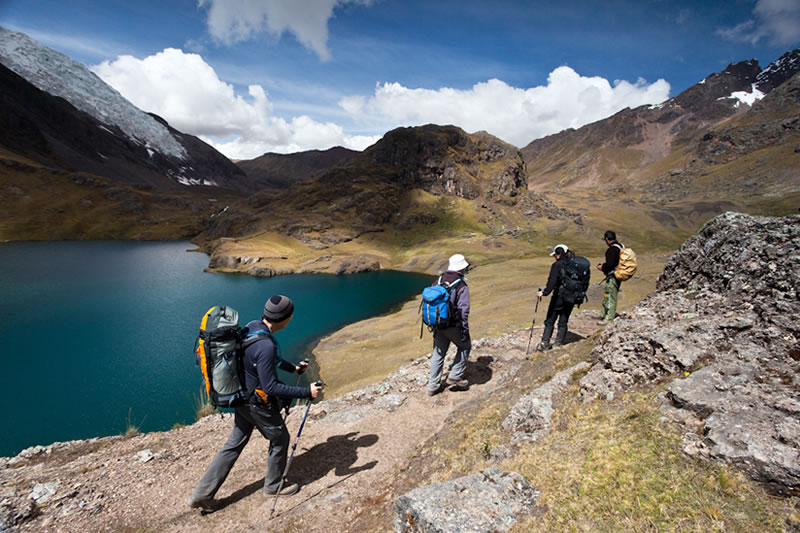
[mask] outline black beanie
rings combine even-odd
[[[269,322],[274,323],[280,322],[293,315],[294,305],[289,297],[281,295],[273,295],[266,303],[264,307],[264,316]]]

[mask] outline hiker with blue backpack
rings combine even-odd
[[[536,352],[543,352],[564,344],[568,328],[568,321],[574,306],[582,304],[585,300],[589,284],[590,270],[590,263],[585,258],[575,256],[565,244],[558,244],[549,255],[556,259],[551,266],[547,283],[544,289],[538,289],[537,297],[540,301],[543,296],[552,294],[548,308],[541,340],[536,348]],[[551,345],[550,341],[557,320],[558,326],[555,342]]]
[[[459,390],[468,386],[468,382],[464,377],[471,346],[468,318],[470,311],[470,297],[465,275],[469,264],[462,254],[454,254],[449,258],[447,271],[438,278],[434,285],[423,291],[423,323],[427,324],[433,333],[433,352],[431,357],[427,390],[428,396],[434,396],[443,390],[442,379],[444,361],[451,342],[458,348],[455,358],[445,384]],[[436,304],[440,299],[444,299],[441,305]]]
[[[281,413],[284,403],[295,398],[317,398],[322,388],[320,381],[309,386],[291,386],[281,383],[278,378],[277,369],[300,374],[306,370],[308,363],[304,361],[297,366],[279,357],[277,340],[272,335],[285,328],[293,317],[294,305],[291,299],[282,295],[274,295],[266,302],[261,320],[254,320],[246,325],[246,335],[255,341],[245,342],[242,357],[246,397],[240,402],[235,403],[234,426],[227,441],[214,458],[187,502],[189,506],[207,512],[215,510],[219,503],[214,497],[249,440],[254,427],[270,442],[263,491],[266,496],[291,495],[300,490],[297,484],[285,483],[283,477],[287,460],[290,437]],[[214,341],[212,336],[206,342]]]

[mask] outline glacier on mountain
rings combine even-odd
[[[115,126],[125,133],[133,142],[166,155],[181,159],[188,157],[186,150],[168,128],[149,115],[132,104],[83,65],[56,51],[41,45],[24,34],[0,27],[0,62],[41,90],[65,99],[78,109],[90,115],[102,123]]]

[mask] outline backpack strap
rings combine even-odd
[[[241,348],[242,350],[262,340],[271,340],[274,344],[278,361],[278,367],[283,360],[280,356],[279,345],[271,332],[264,330],[258,330],[253,332],[247,332],[241,342]],[[257,386],[247,389],[247,396],[248,400],[254,396],[259,386]],[[269,399],[263,399],[265,403]]]
[[[448,292],[457,284],[462,281],[463,281],[463,277],[461,277],[448,284],[444,284],[444,285]]]
[[[259,341],[260,340],[270,338],[274,343],[274,338],[270,332],[263,330],[259,330],[254,332],[248,332],[245,336],[242,342],[242,348],[245,348]]]

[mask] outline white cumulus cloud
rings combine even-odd
[[[171,48],[142,59],[124,55],[91,68],[94,72],[139,108],[163,117],[179,131],[199,136],[231,159],[251,159],[268,152],[286,153],[339,146],[361,150],[376,142],[386,131],[399,127],[431,123],[456,125],[469,132],[484,130],[521,148],[533,140],[571,127],[575,128],[606,117],[626,107],[660,103],[669,97],[670,85],[662,79],[650,84],[643,80],[610,82],[602,77],[584,77],[565,65],[555,69],[549,76],[546,85],[530,88],[517,88],[495,78],[467,89],[439,88],[407,88],[398,83],[378,84],[372,95],[353,95],[341,99],[339,105],[350,118],[343,123],[317,120],[307,114],[290,116],[276,112],[268,94],[260,85],[249,85],[246,95],[238,94],[233,86],[220,79],[212,67],[198,55]],[[356,127],[373,135],[357,135],[350,133]]]
[[[267,33],[278,39],[285,32],[291,32],[303,46],[313,51],[325,62],[332,57],[327,45],[328,37],[327,23],[336,7],[347,3],[372,4],[371,0],[198,0],[198,6],[208,10],[207,24],[212,37],[221,42],[229,45],[238,42],[248,40],[261,33]]]
[[[484,130],[518,147],[524,146],[533,140],[571,127],[575,128],[605,118],[626,107],[660,103],[669,97],[670,85],[662,79],[650,84],[641,79],[636,82],[616,81],[613,85],[603,78],[581,76],[568,66],[562,66],[550,73],[546,85],[526,89],[513,87],[498,79],[492,79],[464,90],[441,88],[436,90],[407,88],[397,83],[386,83],[376,86],[374,94],[369,97],[355,95],[341,99],[340,106],[358,122],[375,125],[383,123],[386,127],[409,126],[430,123],[457,125],[469,132]]]
[[[236,94],[233,86],[219,79],[215,71],[198,55],[171,48],[142,59],[123,55],[112,61],[106,61],[91,68],[97,75],[140,109],[160,115],[179,131],[199,136],[231,159],[251,159],[269,151],[286,153],[312,149],[324,149],[339,145],[360,151],[380,138],[348,135],[341,126],[330,123],[320,123],[307,116],[294,117],[289,120],[276,116],[267,93],[260,85],[249,85],[247,98]]]
[[[800,0],[758,0],[753,11],[754,18],[750,19],[730,28],[719,28],[716,33],[720,36],[729,40],[749,42],[754,45],[763,39],[776,46],[792,46],[800,41]]]

